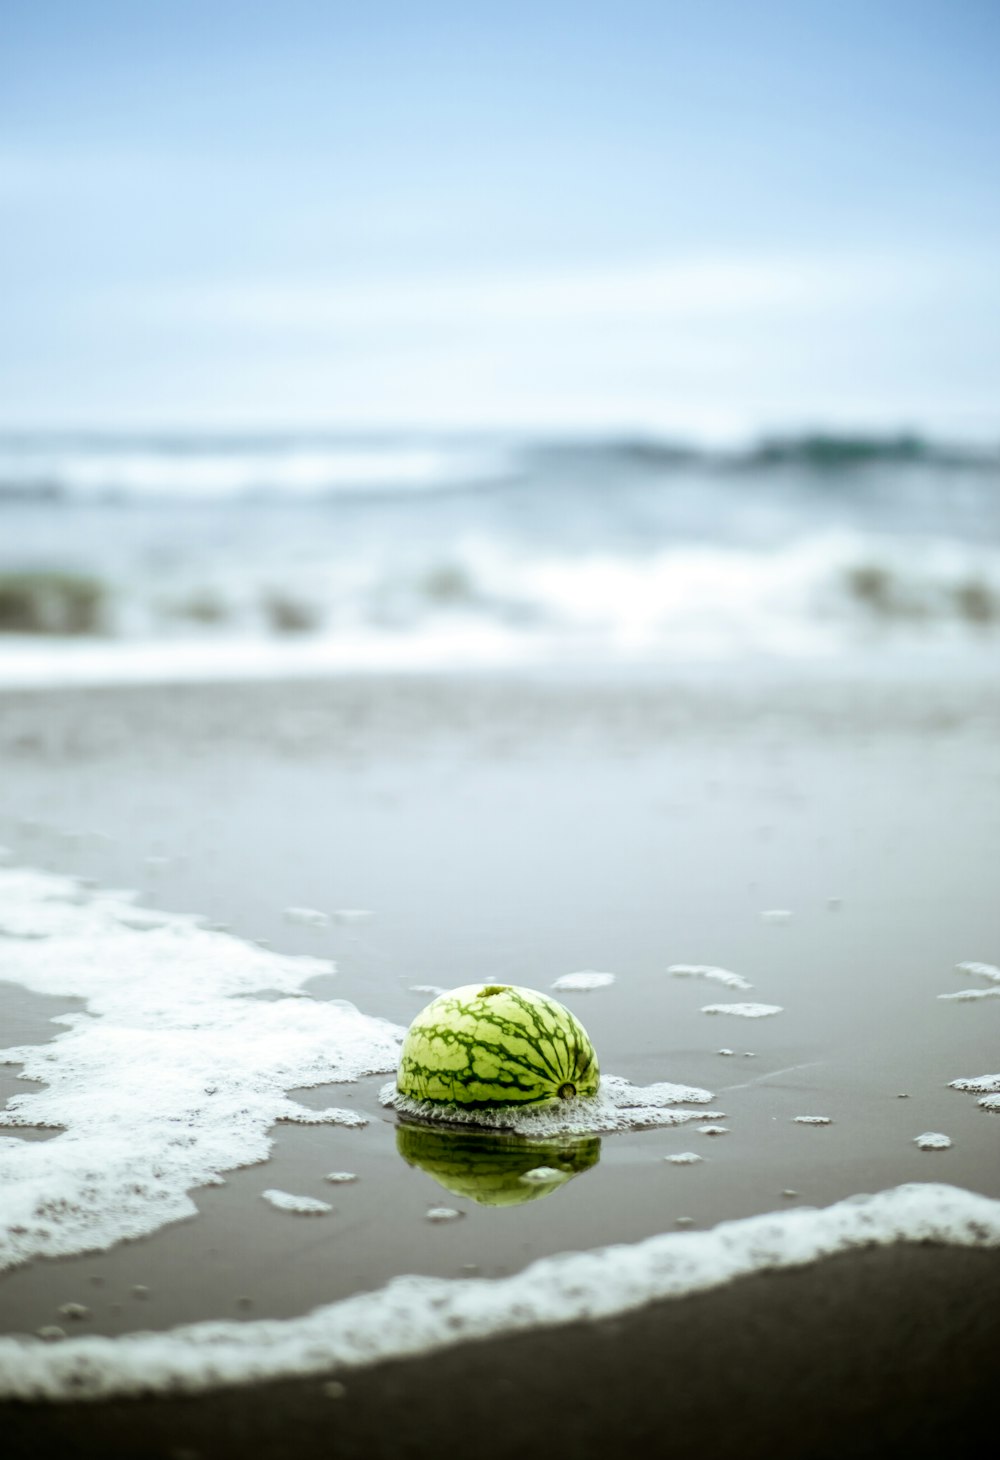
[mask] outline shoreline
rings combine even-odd
[[[664,1232],[636,1243],[554,1254],[502,1279],[396,1276],[378,1291],[362,1292],[294,1319],[202,1322],[155,1334],[135,1331],[114,1337],[0,1338],[0,1400],[72,1402],[77,1398],[104,1404],[120,1398],[209,1394],[221,1387],[301,1379],[320,1373],[350,1375],[374,1365],[435,1357],[469,1343],[504,1342],[526,1332],[571,1328],[581,1323],[619,1322],[661,1300],[676,1303],[760,1276],[779,1275],[821,1265],[847,1253],[917,1244],[1000,1253],[1000,1200],[936,1183],[913,1183],[874,1195],[852,1196],[829,1207],[775,1211],[720,1224],[703,1233]]]
[[[706,1159],[664,1185],[671,1143],[650,1133],[609,1138],[604,1159],[552,1202],[532,1203],[506,1224],[471,1204],[446,1237],[422,1220],[441,1187],[400,1162],[387,1128],[328,1141],[317,1126],[281,1127],[266,1166],[234,1172],[223,1188],[194,1192],[199,1217],[110,1253],[105,1306],[139,1278],[164,1300],[144,1305],[165,1339],[179,1323],[167,1300],[201,1301],[187,1274],[203,1273],[205,1307],[253,1291],[256,1313],[312,1311],[327,1281],[377,1286],[374,1267],[470,1286],[458,1271],[473,1258],[504,1283],[537,1253],[594,1251],[693,1220],[692,1241],[710,1241],[722,1225],[773,1212],[786,1185],[821,1210],[848,1194],[932,1177],[997,1196],[987,1163],[992,1117],[946,1083],[987,1069],[996,1000],[945,1004],[963,960],[997,960],[990,878],[998,833],[992,809],[1000,694],[992,676],[831,671],[674,669],[637,675],[440,675],[0,692],[0,763],[7,772],[0,827],[10,858],[111,887],[136,886],[143,905],[190,910],[284,953],[336,958],[309,996],[341,999],[403,1027],[417,1010],[417,985],[510,977],[543,988],[572,967],[616,969],[615,988],[570,997],[598,1040],[605,1069],[644,1083],[666,1078],[717,1091],[733,1130],[724,1142],[681,1131]],[[999,1254],[919,1244],[919,1240],[819,1258],[810,1267],[732,1277],[724,1286],[605,1317],[460,1342],[450,1348],[309,1379],[267,1380],[203,1395],[51,1404],[11,1401],[0,1408],[12,1455],[170,1459],[431,1454],[475,1431],[530,1457],[561,1444],[602,1458],[624,1443],[667,1455],[720,1457],[932,1456],[974,1438],[992,1410],[1000,1282]],[[712,988],[664,976],[668,964],[713,964],[749,975],[757,998],[784,1011],[752,1024],[703,1018]],[[66,1257],[10,1281],[31,1331],[97,1266]],[[260,1203],[262,1185],[328,1198],[320,1173],[334,1166],[362,1172],[325,1229]],[[949,1132],[954,1150],[926,1156],[912,1142],[921,1129]],[[227,1229],[239,1238],[232,1264],[212,1265]],[[833,1115],[823,1130],[794,1123],[804,1111]],[[371,909],[371,922],[337,921],[336,909]],[[325,908],[314,928],[284,914]],[[49,1027],[41,1004],[24,1011],[33,1028]],[[316,1107],[342,1100],[328,1085]]]
[[[337,1376],[257,1384],[203,1395],[60,1404],[0,1404],[7,1455],[13,1460],[42,1455],[77,1460],[182,1460],[228,1460],[253,1455],[256,1460],[429,1456],[471,1437],[497,1454],[509,1447],[525,1457],[550,1455],[554,1445],[593,1460],[635,1445],[678,1460],[703,1452],[716,1459],[841,1460],[845,1452],[877,1460],[942,1456],[982,1442],[995,1418],[995,1361],[1000,1289],[1000,1253],[899,1244],[837,1256],[796,1271],[750,1275],[706,1293],[657,1302],[621,1317],[459,1344],[426,1357],[395,1360]]]
[[[686,689],[770,681],[781,687],[887,683],[948,686],[990,684],[1000,663],[1000,640],[988,624],[959,633],[946,624],[910,630],[895,620],[856,624],[844,630],[842,638],[783,650],[761,646],[685,652],[671,649],[622,651],[598,640],[573,642],[540,636],[533,642],[499,630],[470,643],[460,630],[431,635],[416,653],[405,633],[357,640],[352,647],[336,637],[252,637],[131,640],[110,638],[0,635],[0,700],[18,696],[185,690],[221,691],[280,686],[291,692],[361,686],[377,691],[392,683],[429,686],[501,684],[535,689],[547,684],[557,693],[567,689],[678,684]]]

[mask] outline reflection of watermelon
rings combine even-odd
[[[602,1143],[595,1135],[541,1143],[459,1128],[442,1128],[401,1123],[397,1127],[397,1148],[407,1163],[425,1171],[450,1193],[490,1206],[514,1206],[552,1193],[572,1177],[598,1163]],[[545,1168],[543,1178],[524,1181],[524,1174]]]
[[[596,1094],[599,1083],[598,1061],[589,1037],[575,1016],[559,1002],[527,988],[479,984],[460,987],[435,999],[413,1021],[404,1041],[397,1080],[398,1092],[417,1100],[475,1108],[546,1105],[560,1099]]]

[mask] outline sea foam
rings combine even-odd
[[[555,980],[551,986],[555,991],[572,992],[587,992],[610,986],[616,981],[616,977],[613,973],[590,970],[584,970],[561,976]]]
[[[699,978],[716,982],[733,989],[744,991],[752,989],[754,985],[741,975],[714,966],[702,965],[674,964],[666,971],[676,977],[684,977]]]
[[[961,1078],[950,1082],[951,1088],[978,1093],[983,1097],[977,1103],[983,1108],[991,1112],[1000,1112],[1000,1074]]]
[[[783,1012],[783,1007],[761,1003],[742,1002],[740,1003],[719,1003],[701,1007],[701,1012],[714,1015],[721,1014],[747,1018],[759,1018],[772,1016]]]
[[[996,983],[1000,983],[1000,968],[994,965],[982,962],[964,962],[956,965],[956,971],[984,978]]]
[[[818,1209],[799,1208],[724,1223],[707,1232],[668,1232],[637,1243],[543,1258],[516,1275],[500,1279],[400,1277],[379,1290],[345,1299],[291,1320],[202,1322],[163,1333],[145,1332],[118,1338],[86,1336],[49,1344],[38,1338],[0,1338],[0,1399],[90,1400],[160,1393],[200,1393],[222,1386],[341,1372],[381,1361],[428,1354],[460,1342],[615,1316],[649,1304],[716,1288],[748,1274],[799,1267],[851,1250],[904,1241],[976,1248],[1000,1248],[1000,1201],[942,1184],[916,1183]]]
[[[709,1090],[663,1082],[638,1087],[621,1076],[603,1075],[598,1093],[593,1097],[570,1099],[542,1108],[501,1107],[491,1110],[468,1110],[456,1105],[437,1105],[400,1094],[394,1082],[387,1083],[380,1092],[381,1103],[410,1118],[434,1124],[465,1125],[512,1132],[523,1137],[543,1139],[565,1135],[600,1134],[647,1127],[672,1126],[712,1118],[722,1118],[722,1112],[677,1108],[688,1104],[706,1104],[714,1098]]]
[[[221,1182],[223,1172],[266,1159],[271,1146],[269,1128],[279,1121],[362,1125],[360,1112],[334,1107],[315,1111],[288,1097],[292,1089],[344,1082],[396,1068],[402,1031],[341,1001],[322,1001],[303,994],[307,980],[332,968],[326,960],[278,955],[201,926],[196,918],[138,909],[126,893],[85,891],[72,881],[36,871],[0,869],[0,928],[4,933],[4,977],[40,994],[86,999],[86,1011],[59,1015],[53,1022],[64,1031],[47,1044],[0,1049],[0,1063],[23,1064],[22,1078],[45,1086],[12,1097],[0,1115],[0,1128],[43,1127],[61,1132],[47,1142],[0,1138],[0,1271],[31,1259],[104,1249],[119,1241],[147,1234],[196,1212],[191,1189]],[[254,996],[265,990],[284,996],[264,1001]]]

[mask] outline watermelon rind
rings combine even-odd
[[[469,984],[439,995],[415,1017],[404,1039],[397,1077],[399,1095],[432,1106],[485,1110],[516,1106],[538,1108],[596,1095],[601,1079],[594,1046],[578,1018],[561,1003],[532,989],[511,985]]]

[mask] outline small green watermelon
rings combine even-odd
[[[531,989],[502,985],[477,984],[460,987],[436,998],[413,1021],[404,1040],[397,1079],[398,1093],[416,1100],[479,1109],[516,1106],[537,1107],[580,1096],[593,1096],[599,1088],[599,1065],[589,1036],[571,1011],[557,1001]]]
[[[573,1177],[595,1165],[600,1158],[601,1138],[588,1136],[541,1142],[532,1142],[473,1129],[440,1127],[402,1122],[397,1127],[397,1149],[407,1163],[426,1172],[449,1193],[471,1199],[484,1206],[503,1207],[516,1205],[552,1194]]]

